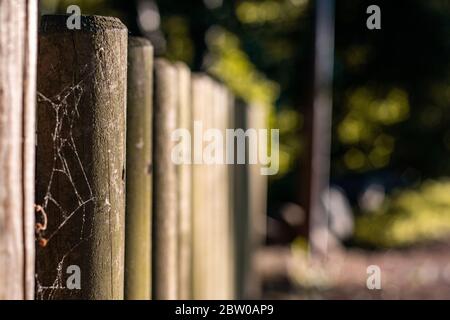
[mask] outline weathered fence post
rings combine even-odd
[[[234,242],[236,238],[236,230],[235,225],[236,221],[235,212],[235,205],[234,205],[236,196],[235,193],[239,191],[235,187],[235,164],[228,164],[226,172],[228,184],[227,189],[228,193],[227,202],[228,200],[227,211],[228,216],[227,221],[229,226],[228,227],[227,244],[228,248],[227,255],[228,261],[227,261],[229,288],[229,299],[235,299],[238,297],[237,292],[237,267],[236,263],[237,259],[236,252],[236,247]],[[235,127],[234,110],[236,103],[234,95],[228,91],[227,95],[227,99],[224,112],[225,112],[224,120],[226,129],[234,129]]]
[[[233,241],[234,239],[234,230],[233,225],[234,221],[233,208],[233,194],[234,190],[232,173],[233,165],[226,164],[222,166],[222,180],[223,178],[222,191],[224,196],[223,213],[223,220],[224,228],[222,232],[224,233],[224,245],[225,251],[223,256],[225,272],[224,277],[224,284],[226,288],[223,299],[236,299],[235,291],[234,264],[235,262]],[[231,119],[231,109],[234,104],[234,97],[228,89],[224,87],[222,87],[223,98],[221,104],[221,127],[226,138],[226,131],[233,128],[233,119]]]
[[[217,160],[208,165],[211,176],[211,181],[209,185],[211,192],[209,199],[211,207],[208,213],[210,224],[208,228],[210,233],[210,241],[211,245],[209,254],[212,260],[209,268],[212,278],[209,291],[210,293],[209,299],[218,299],[223,298],[223,294],[226,288],[223,281],[225,280],[224,273],[225,262],[224,256],[226,251],[223,245],[223,230],[226,226],[223,220],[223,198],[225,194],[223,194],[223,188],[226,182],[221,180],[221,174],[222,164]],[[208,107],[209,121],[209,127],[216,131],[217,134],[222,134],[220,122],[221,98],[221,85],[215,81],[211,81],[211,102]],[[210,146],[216,144],[216,149],[213,154],[215,158],[217,153],[224,152],[224,145],[217,145],[216,141],[209,136],[208,145]],[[211,156],[213,152],[208,152]]]
[[[191,299],[191,272],[192,236],[191,231],[192,225],[191,221],[192,215],[192,166],[187,163],[182,163],[177,166],[177,175],[178,181],[177,185],[178,197],[178,234],[178,285],[179,299]],[[177,74],[178,92],[177,109],[178,113],[177,128],[188,130],[192,135],[192,118],[191,95],[191,73],[187,66],[181,63],[176,63]],[[183,148],[182,152],[184,153],[187,159],[191,159],[191,138],[187,141],[183,140],[180,142]]]
[[[205,181],[204,192],[205,196],[203,201],[204,201],[205,210],[203,214],[205,229],[206,248],[205,255],[206,268],[205,273],[206,286],[204,294],[205,294],[205,299],[213,299],[217,292],[215,286],[215,281],[217,276],[216,263],[216,238],[217,234],[213,224],[217,214],[215,205],[217,200],[217,184],[215,180],[215,171],[216,164],[208,162],[205,156],[209,153],[207,149],[212,141],[206,139],[204,134],[203,156],[204,176]],[[210,77],[205,77],[205,91],[203,92],[205,105],[203,121],[203,128],[204,132],[214,128],[214,111],[215,107],[214,100],[214,86],[215,84]]]
[[[267,185],[268,181],[267,176],[261,174],[262,163],[248,165],[249,211],[249,249],[250,247],[248,286],[246,290],[247,297],[256,298],[261,297],[261,280],[256,271],[255,261],[258,251],[264,243],[266,232],[266,219]],[[268,129],[268,120],[267,111],[262,105],[254,104],[247,107],[247,127],[258,130]],[[261,153],[261,150],[268,150],[268,146],[270,142],[270,137],[267,137],[267,140],[262,140],[258,132],[258,152]],[[268,135],[270,130],[266,130]]]
[[[220,163],[216,164],[216,201],[216,209],[212,212],[216,238],[216,248],[213,252],[216,256],[215,261],[216,265],[215,298],[220,299],[229,299],[233,298],[232,288],[234,283],[231,277],[231,246],[232,244],[230,236],[231,235],[230,196],[230,186],[229,165],[226,164],[227,149],[226,142],[226,130],[229,126],[229,120],[228,107],[230,95],[225,86],[221,84],[216,84],[215,87],[214,119],[215,127],[223,138],[222,154]]]
[[[193,299],[229,299],[234,297],[234,269],[232,263],[234,250],[233,246],[232,213],[233,209],[231,205],[233,188],[231,184],[232,178],[230,174],[231,168],[226,162],[226,130],[230,125],[230,111],[231,95],[224,86],[204,75],[194,75],[192,82],[192,116],[194,123],[194,132],[193,147],[195,148],[192,178],[193,210],[192,214],[193,262]]]
[[[261,284],[257,272],[255,262],[256,255],[265,238],[266,220],[267,182],[267,176],[261,174],[261,156],[267,149],[270,137],[262,141],[261,137],[264,132],[259,131],[268,127],[268,121],[267,110],[258,105],[248,105],[238,100],[232,108],[234,127],[250,133],[250,130],[255,132],[258,141],[253,141],[256,145],[250,147],[251,139],[245,145],[246,159],[245,164],[237,163],[237,153],[234,158],[236,163],[233,167],[232,182],[234,187],[231,201],[234,211],[233,222],[234,230],[234,267],[232,271],[236,281],[234,291],[238,299],[258,298],[261,293]],[[255,162],[250,161],[250,153],[251,149],[257,153]],[[233,149],[237,152],[237,146]]]
[[[38,80],[36,191],[38,233],[37,258],[37,297],[45,299],[77,298],[88,299],[122,299],[124,291],[124,222],[125,200],[125,133],[127,62],[127,29],[118,19],[98,16],[81,16],[81,30],[69,30],[66,26],[66,16],[43,16],[42,20],[39,51]]]
[[[151,166],[151,140],[152,104],[153,50],[149,41],[143,38],[137,38],[131,37],[128,43],[127,124],[126,198],[125,267],[125,299],[150,299],[151,295]]]
[[[35,99],[36,54],[37,36],[37,0],[0,0],[0,178],[0,241],[2,245],[0,252],[0,300],[7,299],[33,299],[34,295],[34,163]]]
[[[206,183],[206,167],[203,163],[202,153],[193,153],[192,183],[192,260],[192,285],[193,299],[207,299],[207,244],[205,215],[207,210],[206,202],[209,195],[209,187]],[[207,104],[205,97],[207,90],[206,76],[195,74],[192,78],[192,118],[194,125],[194,133],[203,126]],[[194,136],[192,148],[203,150],[203,144],[202,140]]]
[[[252,255],[251,240],[251,216],[250,212],[251,208],[250,204],[249,179],[249,165],[247,162],[243,163],[237,163],[236,155],[237,147],[235,144],[235,157],[234,155],[235,164],[233,170],[234,174],[233,177],[234,191],[233,195],[234,223],[234,237],[235,266],[236,294],[238,299],[250,298],[249,289],[253,275],[251,273],[251,259]],[[248,107],[244,102],[239,100],[235,103],[233,115],[235,128],[246,131],[248,128]],[[246,142],[245,151],[248,152],[248,145]]]
[[[178,253],[177,246],[178,242],[177,195],[177,186],[176,168],[171,156],[175,143],[172,139],[172,135],[177,127],[177,73],[175,67],[161,58],[155,61],[155,97],[154,120],[154,146],[153,157],[154,161],[153,186],[154,197],[153,208],[153,241],[154,245],[153,254],[154,269],[153,274],[153,297],[157,299],[178,299]]]

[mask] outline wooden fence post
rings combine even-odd
[[[151,295],[151,142],[152,104],[153,50],[149,41],[143,38],[131,37],[128,43],[127,122],[126,194],[125,267],[125,299],[150,299]]]
[[[235,261],[233,241],[234,239],[234,229],[233,225],[234,221],[233,208],[233,194],[234,190],[232,173],[233,171],[233,165],[226,164],[222,167],[223,191],[224,197],[223,218],[223,222],[225,226],[224,231],[224,240],[223,238],[225,249],[224,255],[225,276],[224,274],[226,288],[223,299],[236,299],[235,290],[234,265]],[[226,130],[233,128],[233,123],[231,117],[231,109],[234,104],[234,97],[227,88],[223,87],[222,92],[224,96],[222,101],[221,120],[221,124],[224,136],[226,138]]]
[[[194,131],[198,131],[194,137],[193,144],[201,153],[194,156],[192,179],[193,191],[193,232],[193,293],[194,299],[229,299],[234,297],[234,275],[232,263],[234,249],[232,237],[232,208],[231,204],[233,187],[229,185],[232,180],[230,175],[231,167],[225,163],[226,157],[226,130],[230,124],[230,102],[231,96],[224,86],[204,75],[194,75],[192,82],[192,100]],[[222,159],[216,153],[221,151]],[[217,144],[221,137],[222,144]],[[205,157],[207,154],[213,158]]]
[[[177,127],[177,73],[175,67],[161,58],[155,61],[155,91],[154,126],[154,150],[153,154],[154,172],[154,180],[153,190],[154,194],[153,211],[154,218],[153,227],[153,241],[154,245],[153,254],[154,269],[153,274],[153,296],[157,299],[170,300],[178,298],[178,253],[177,246],[178,242],[177,193],[177,187],[176,168],[171,156],[175,143],[172,139],[172,135]]]
[[[200,137],[194,137],[193,146],[204,152],[193,156],[194,161],[192,177],[193,192],[193,224],[192,228],[193,246],[193,299],[230,299],[235,297],[234,268],[233,208],[232,203],[234,186],[231,185],[233,178],[231,174],[233,166],[225,163],[226,157],[226,129],[232,125],[231,112],[232,96],[224,86],[204,75],[194,75],[192,82],[192,103],[194,127],[194,131],[198,130],[197,134],[204,134]],[[215,136],[221,134],[223,145],[217,145]],[[222,152],[222,159],[215,156],[218,151]],[[210,154],[215,159],[208,159],[203,156]],[[216,133],[210,132],[205,135],[208,129],[213,129]]]
[[[245,144],[246,159],[245,164],[236,163],[237,149],[235,145],[235,164],[232,169],[232,182],[233,188],[231,204],[234,211],[232,219],[234,242],[233,255],[234,267],[231,271],[235,280],[233,292],[239,299],[258,298],[261,293],[261,286],[255,266],[255,260],[258,249],[264,242],[265,233],[267,190],[267,176],[261,175],[261,151],[266,147],[264,143],[269,141],[269,135],[266,141],[261,141],[260,130],[268,127],[267,111],[263,107],[256,105],[248,105],[241,101],[236,101],[231,111],[234,124],[234,128],[245,130],[256,130],[257,144],[256,153],[256,163],[250,163],[249,154],[249,140]]]
[[[226,172],[228,184],[227,193],[228,191],[227,202],[227,213],[228,231],[227,240],[228,251],[226,252],[228,261],[227,261],[229,289],[229,299],[237,299],[237,268],[236,263],[237,259],[236,254],[236,247],[234,242],[236,238],[235,215],[235,205],[234,205],[236,196],[235,193],[239,191],[235,187],[235,164],[227,164]],[[224,112],[225,112],[224,120],[226,129],[234,129],[235,127],[234,110],[236,102],[233,94],[227,90],[227,99]]]
[[[257,164],[250,164],[248,167],[249,209],[249,249],[250,247],[248,288],[246,290],[247,297],[256,298],[261,297],[261,280],[256,271],[255,259],[258,251],[264,243],[266,232],[266,219],[267,189],[268,177],[261,174],[262,165],[259,161]],[[268,123],[267,110],[261,105],[254,104],[247,107],[247,127],[258,130],[267,129]],[[270,139],[268,135],[266,141],[262,141],[258,132],[258,152],[261,153],[261,150],[267,150]],[[267,134],[270,135],[270,130],[267,130]]]
[[[203,162],[205,178],[204,195],[204,202],[205,210],[203,214],[205,229],[206,248],[205,255],[206,268],[205,272],[206,286],[204,294],[205,294],[205,299],[214,299],[217,293],[216,284],[215,282],[217,277],[216,260],[217,231],[214,225],[217,214],[216,208],[217,198],[216,165],[212,163],[208,163],[205,158],[207,152],[207,148],[211,141],[208,142],[204,141],[203,150]],[[205,91],[203,92],[205,105],[203,121],[203,126],[204,132],[214,128],[214,111],[215,107],[214,94],[214,86],[215,84],[210,77],[205,77]]]
[[[178,181],[177,186],[179,207],[178,208],[178,266],[178,286],[179,294],[178,298],[183,300],[191,298],[191,272],[192,236],[191,231],[192,225],[191,221],[192,215],[192,165],[185,163],[177,165],[177,175]],[[175,66],[177,70],[178,96],[177,105],[178,116],[177,123],[178,128],[188,130],[192,135],[192,118],[191,95],[191,75],[190,71],[186,65],[178,62]],[[181,141],[186,158],[191,159],[191,140],[187,141]]]
[[[202,153],[197,154],[193,153],[192,184],[192,260],[192,289],[193,299],[207,299],[207,292],[207,244],[205,215],[207,210],[206,200],[209,195],[206,173],[206,167],[203,163]],[[194,134],[196,131],[196,126],[203,125],[205,116],[207,100],[205,96],[207,89],[206,77],[203,75],[195,74],[192,78],[192,118],[194,125]],[[203,146],[202,139],[197,139],[193,138],[192,148],[201,148],[203,151]]]
[[[208,228],[210,231],[210,240],[211,246],[209,254],[211,255],[212,261],[210,267],[210,271],[212,276],[212,280],[210,284],[210,294],[209,299],[222,299],[226,290],[224,272],[225,263],[224,258],[225,250],[223,240],[223,231],[226,226],[223,220],[223,202],[224,198],[223,189],[225,183],[222,179],[221,173],[222,165],[218,162],[214,161],[214,163],[209,164],[209,168],[211,176],[211,182],[208,186],[212,192],[210,199],[211,206],[208,213],[210,224]],[[210,122],[209,126],[218,133],[222,133],[220,122],[221,114],[221,99],[223,98],[221,94],[221,85],[215,81],[211,81],[212,89],[212,97],[210,105],[208,107],[208,112],[210,115]],[[213,144],[214,139],[207,144]]]
[[[82,16],[81,30],[69,30],[66,26],[67,16],[44,16],[42,19],[38,62],[37,161],[36,201],[39,206],[37,212],[38,233],[37,258],[37,297],[44,299],[78,298],[83,299],[122,299],[124,291],[124,223],[125,201],[125,133],[127,62],[127,29],[117,18],[93,16]]]
[[[34,292],[34,159],[35,121],[35,90],[37,35],[37,0],[0,0],[0,158],[0,235],[0,241],[2,245],[0,252],[0,300],[7,299],[33,299]]]
[[[233,299],[233,294],[232,289],[234,284],[231,275],[231,247],[232,243],[230,238],[231,232],[230,202],[231,200],[230,180],[229,171],[230,165],[226,164],[227,147],[226,144],[226,130],[229,126],[229,120],[228,107],[230,96],[229,92],[223,84],[216,84],[215,89],[214,118],[215,128],[220,131],[223,138],[222,155],[221,163],[216,165],[216,181],[217,189],[216,202],[216,208],[213,212],[216,237],[216,248],[212,254],[216,254],[216,276],[215,291],[217,299]]]
[[[249,232],[250,224],[250,214],[248,168],[248,164],[236,164],[236,147],[235,145],[235,164],[233,170],[233,177],[234,191],[233,195],[234,223],[235,236],[234,243],[235,258],[236,290],[237,299],[241,299],[248,298],[248,283],[251,276],[249,273],[250,267],[250,236]],[[247,105],[240,100],[235,103],[233,115],[235,128],[247,130]]]

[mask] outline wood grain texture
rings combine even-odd
[[[155,105],[154,112],[154,150],[153,154],[154,172],[153,188],[154,192],[153,213],[154,217],[153,224],[153,295],[154,299],[167,300],[178,299],[178,216],[177,185],[176,168],[171,156],[175,143],[172,139],[172,134],[177,127],[177,98],[178,92],[176,68],[164,59],[156,59],[155,64]]]
[[[192,216],[192,165],[188,163],[177,164],[177,177],[178,181],[177,185],[178,201],[178,262],[178,285],[179,299],[191,299],[191,276],[192,236],[191,232],[192,226],[191,220]],[[191,75],[190,71],[186,65],[178,62],[175,66],[177,70],[178,93],[177,108],[178,116],[177,127],[181,129],[187,129],[192,135],[192,116],[191,93]],[[186,158],[191,158],[191,139],[180,141],[183,149],[182,152],[186,153]]]
[[[228,290],[229,299],[237,299],[236,266],[236,250],[234,243],[236,230],[235,225],[234,205],[236,189],[234,183],[235,179],[234,172],[235,165],[227,165],[226,172],[228,184],[227,206],[227,212],[228,232],[226,241],[228,249],[226,253],[226,257],[228,284]],[[231,129],[235,128],[234,109],[236,104],[234,95],[227,89],[227,98],[224,109],[224,121],[227,129]]]
[[[232,242],[232,228],[231,203],[232,199],[231,194],[233,191],[230,187],[231,180],[230,177],[230,169],[233,166],[225,163],[218,165],[218,181],[219,185],[218,218],[219,248],[218,267],[220,271],[218,281],[218,287],[221,288],[217,297],[219,299],[234,299],[234,284],[232,270],[233,253]],[[219,85],[216,94],[218,103],[215,114],[217,130],[218,128],[224,137],[226,137],[226,129],[231,128],[229,116],[229,107],[232,96],[228,89],[223,85]],[[224,145],[224,158],[226,157],[227,147],[228,146]]]
[[[224,228],[223,232],[224,250],[223,258],[224,264],[224,299],[235,299],[235,287],[233,269],[234,260],[233,235],[234,229],[233,231],[232,200],[232,178],[230,174],[231,173],[232,165],[226,165],[222,167],[222,178],[224,182],[223,189],[224,194],[223,215],[223,220]],[[223,86],[222,91],[223,96],[221,106],[221,125],[226,136],[226,129],[232,128],[230,121],[230,107],[234,102],[234,98],[230,91]]]
[[[43,16],[41,23],[38,70],[37,147],[37,161],[36,202],[44,209],[48,222],[47,228],[38,234],[37,257],[37,299],[122,299],[124,294],[124,228],[125,196],[125,133],[127,66],[127,29],[118,19],[98,16],[82,16],[81,30],[67,30],[66,25],[66,16]],[[78,265],[81,270],[81,289],[69,289],[66,284],[68,276],[66,270],[69,265]],[[37,214],[38,222],[45,223],[43,212]]]
[[[34,295],[34,159],[35,103],[36,50],[37,40],[37,0],[0,0],[0,174],[1,178],[0,183],[0,240],[2,244],[0,251],[0,299],[32,299]]]
[[[257,298],[261,297],[262,291],[262,285],[261,280],[256,271],[255,260],[257,251],[264,245],[266,235],[267,197],[268,176],[261,174],[261,163],[248,165],[249,211],[249,245],[250,249],[249,266],[246,294],[247,297]],[[252,104],[247,109],[247,127],[259,130],[266,129],[269,123],[267,111],[262,105]],[[258,152],[265,149],[269,154],[268,145],[270,142],[270,135],[265,142],[259,135],[258,140]]]
[[[233,197],[233,218],[234,222],[233,226],[234,232],[235,276],[236,295],[237,299],[244,299],[249,297],[248,290],[248,279],[252,276],[250,275],[251,239],[251,235],[249,231],[251,227],[250,222],[249,184],[248,169],[249,164],[235,164],[233,167],[233,184],[234,188]],[[233,111],[234,127],[247,130],[247,110],[248,106],[242,101],[237,101]],[[235,160],[236,162],[236,153]]]
[[[192,242],[192,289],[193,299],[207,299],[208,269],[208,260],[207,253],[208,251],[206,213],[208,209],[206,200],[210,195],[209,185],[207,183],[207,168],[202,162],[202,155],[193,154],[194,161],[192,170]],[[207,100],[205,96],[208,88],[206,75],[196,74],[192,75],[192,95],[193,121],[204,123],[207,109]],[[192,147],[203,149],[203,143],[194,139]]]
[[[126,210],[125,283],[125,299],[140,300],[150,299],[151,295],[151,177],[151,146],[152,108],[153,48],[147,39],[133,37],[129,38],[128,53],[127,112],[127,153],[126,176]]]
[[[213,299],[216,295],[216,287],[217,271],[216,269],[217,255],[216,249],[217,245],[217,228],[214,228],[217,215],[216,208],[217,192],[218,186],[216,180],[216,164],[206,161],[207,148],[211,141],[207,141],[204,134],[203,148],[204,186],[204,196],[203,200],[204,204],[203,220],[205,236],[205,246],[206,248],[204,256],[205,262],[205,284],[204,299]],[[208,130],[214,128],[214,90],[215,82],[209,77],[205,77],[205,89],[203,93],[204,104],[203,127],[204,133]]]
[[[224,251],[221,245],[223,224],[221,220],[222,212],[222,182],[220,179],[220,161],[215,161],[212,163],[208,164],[208,168],[210,179],[209,185],[210,195],[207,200],[208,201],[209,209],[207,213],[208,217],[208,224],[209,238],[208,242],[210,245],[208,256],[210,260],[208,268],[208,273],[210,276],[210,281],[208,291],[208,299],[219,299],[224,289],[222,281],[223,277],[223,268],[224,264],[222,258]],[[218,112],[220,108],[220,85],[215,81],[210,81],[210,102],[208,106],[208,121],[207,126],[213,130],[220,135],[220,130],[218,124]],[[214,151],[214,155],[219,152],[220,146]],[[212,141],[208,141],[207,146],[212,144]]]

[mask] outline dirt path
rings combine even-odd
[[[306,258],[301,254],[293,253],[287,247],[268,247],[258,256],[260,271],[264,280],[264,298],[285,299],[450,299],[450,241],[443,243],[437,243],[419,247],[401,250],[376,251],[378,252],[350,249],[339,250],[330,256],[327,263],[306,263]],[[381,268],[381,290],[369,290],[366,285],[368,275],[366,268],[371,265],[375,265]]]

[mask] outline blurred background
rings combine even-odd
[[[65,13],[69,4],[79,5],[83,13],[117,16],[126,24],[131,35],[141,35],[150,39],[157,55],[184,62],[194,71],[205,71],[224,82],[242,100],[264,106],[270,114],[270,127],[280,129],[280,172],[270,178],[267,208],[267,230],[264,245],[255,257],[257,271],[260,276],[262,298],[304,299],[339,298],[343,299],[450,298],[450,136],[450,0],[371,1],[355,0],[325,1],[322,7],[314,0],[135,0],[41,0],[41,13]],[[381,30],[369,30],[366,25],[368,6],[374,4],[381,8]],[[382,290],[369,290],[366,285],[369,265],[380,266]],[[319,252],[315,254],[312,231],[318,228],[326,229],[326,247],[324,253],[320,233],[317,239]],[[326,219],[317,222],[312,216],[322,216]]]

